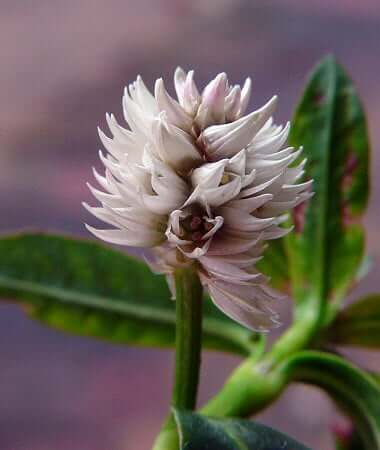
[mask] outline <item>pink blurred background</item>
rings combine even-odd
[[[0,232],[6,232],[28,227],[38,227],[84,235],[83,222],[89,219],[79,201],[91,199],[84,182],[91,178],[91,166],[98,165],[97,150],[100,146],[96,131],[97,124],[104,126],[104,112],[114,112],[120,119],[122,88],[140,73],[149,86],[161,75],[170,80],[176,65],[196,69],[196,78],[201,84],[220,71],[227,71],[231,82],[239,82],[249,75],[255,80],[251,107],[259,106],[275,92],[281,95],[276,120],[283,123],[289,116],[302,88],[305,75],[319,58],[328,52],[334,52],[355,80],[368,111],[373,150],[373,175],[380,169],[380,158],[376,150],[380,134],[379,44],[380,40],[380,5],[378,0],[267,0],[263,1],[241,0],[140,0],[136,2],[129,0],[42,0],[26,1],[0,0],[0,46],[1,52],[0,89]],[[27,320],[16,307],[2,304],[0,319],[0,450],[141,450],[149,448],[167,410],[170,396],[172,354],[168,351],[128,348],[65,335]],[[315,389],[297,385],[288,390],[277,404],[260,416],[260,420],[293,435],[315,449],[332,449],[329,426],[341,421],[325,396]],[[202,370],[201,401],[206,400],[220,385],[239,360],[229,356],[206,353]],[[373,176],[373,193],[366,218],[369,251],[375,257],[380,256],[379,211],[380,178]],[[354,295],[379,291],[380,264],[376,266]],[[379,359],[375,354],[349,351],[349,355],[370,368],[378,367]],[[290,301],[280,306],[284,317],[289,317]]]

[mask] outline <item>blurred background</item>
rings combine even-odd
[[[373,175],[380,171],[380,156],[376,148],[380,138],[380,96],[379,81],[380,5],[378,0],[192,0],[64,0],[0,0],[0,43],[1,59],[0,84],[0,232],[10,232],[30,227],[87,235],[82,223],[90,218],[79,203],[83,200],[92,201],[84,182],[92,178],[91,166],[98,166],[97,150],[100,146],[96,131],[96,125],[104,126],[106,110],[121,118],[121,96],[124,85],[141,73],[150,88],[155,78],[163,75],[170,82],[176,65],[195,69],[197,82],[201,84],[222,70],[227,72],[231,82],[241,82],[248,75],[253,76],[254,86],[251,107],[258,107],[274,93],[281,94],[276,121],[282,122],[288,119],[303,86],[305,75],[319,58],[329,52],[334,52],[355,80],[369,114],[369,125],[373,146]],[[0,317],[0,450],[148,450],[167,410],[170,396],[172,354],[168,351],[127,348],[60,334],[28,320],[16,307],[2,303]],[[289,389],[277,404],[260,415],[260,420],[293,435],[315,449],[331,449],[330,426],[342,422],[325,396],[316,390],[301,385]],[[202,402],[218,389],[227,375],[238,362],[237,358],[209,353],[204,356],[201,391]],[[379,211],[380,177],[372,176],[372,199],[365,221],[368,228],[368,248],[375,258],[380,256]],[[380,261],[354,295],[379,291]],[[373,370],[380,360],[374,354],[349,351],[351,357]],[[284,318],[289,317],[290,301],[280,306]]]

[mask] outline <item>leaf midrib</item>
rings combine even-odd
[[[19,293],[22,292],[51,298],[60,303],[66,303],[75,306],[91,307],[105,311],[109,313],[119,313],[126,317],[132,317],[144,321],[174,326],[175,322],[175,311],[166,310],[158,306],[151,308],[140,304],[135,307],[129,303],[120,300],[110,299],[107,297],[66,289],[54,286],[46,286],[35,282],[27,281],[0,275],[0,287],[12,290]],[[209,317],[204,317],[204,330],[209,336],[213,336],[222,340],[234,341],[241,349],[247,352],[250,346],[244,330],[241,331],[228,324]]]
[[[329,64],[332,68],[331,78],[332,76],[332,91],[330,94],[332,100],[328,110],[328,125],[326,135],[326,144],[325,153],[326,151],[325,166],[323,172],[325,176],[324,182],[320,185],[323,186],[323,194],[321,197],[321,228],[320,232],[322,245],[321,248],[321,266],[319,292],[320,305],[322,309],[324,305],[323,301],[327,298],[328,290],[328,285],[327,281],[329,277],[328,271],[329,243],[327,240],[327,229],[329,217],[330,205],[331,174],[332,166],[331,162],[332,158],[332,152],[333,128],[335,113],[337,98],[337,73],[336,66],[331,59]]]

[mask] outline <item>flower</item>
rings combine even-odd
[[[280,225],[287,219],[286,213],[310,197],[311,182],[297,183],[303,172],[304,161],[294,166],[302,150],[284,146],[289,132],[289,122],[285,127],[273,125],[272,117],[277,101],[276,95],[260,109],[245,115],[251,92],[251,82],[249,77],[242,87],[229,85],[226,74],[220,74],[200,92],[195,84],[193,70],[186,73],[180,67],[175,71],[174,82],[178,101],[169,95],[162,79],[156,80],[154,96],[151,94],[140,77],[124,91],[123,112],[130,129],[123,128],[112,115],[105,115],[113,138],[108,137],[99,129],[99,136],[109,155],[99,154],[105,168],[104,177],[94,170],[95,177],[103,191],[88,186],[102,206],[96,207],[85,206],[96,217],[111,225],[112,229],[99,230],[87,225],[88,229],[99,238],[114,244],[152,248],[153,258],[149,262],[154,271],[166,274],[171,285],[174,268],[193,265],[197,268],[201,281],[216,306],[233,319],[254,330],[264,331],[278,324],[278,316],[269,306],[276,294],[269,288],[267,278],[254,267],[265,249],[265,241],[282,237],[290,230]]]

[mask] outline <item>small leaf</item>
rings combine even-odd
[[[152,274],[147,265],[131,257],[102,246],[95,242],[59,236],[40,234],[21,234],[0,239],[0,297],[15,301],[25,307],[25,311],[32,317],[61,330],[85,336],[100,338],[119,343],[159,347],[173,347],[175,339],[175,306],[170,296],[165,277]],[[254,335],[225,316],[214,307],[210,301],[204,300],[204,345],[208,348],[240,354],[247,354],[253,346]]]
[[[380,294],[367,296],[345,308],[337,317],[335,321],[329,328],[327,341],[338,345],[346,345],[380,349]]]
[[[185,411],[181,411],[175,410],[174,412],[180,438],[180,449],[183,450],[255,450],[309,450],[305,446],[297,442],[293,439],[269,427],[246,420],[216,419]]]
[[[373,378],[338,356],[317,352],[308,351],[300,353],[289,359],[284,365],[282,369],[290,381],[299,381],[313,384],[325,390],[352,419],[355,428],[358,432],[366,450],[380,450],[380,387]]]
[[[364,111],[356,91],[349,77],[333,57],[326,57],[312,72],[303,96],[295,113],[289,140],[291,145],[297,147],[304,146],[303,157],[307,158],[305,179],[314,179],[314,197],[305,204],[295,209],[293,216],[295,231],[286,238],[287,253],[290,259],[291,274],[295,297],[299,304],[313,304],[323,312],[327,300],[331,301],[329,315],[334,315],[340,301],[352,283],[363,258],[364,242],[364,232],[360,223],[360,219],[367,205],[369,185],[368,174],[369,145]]]

